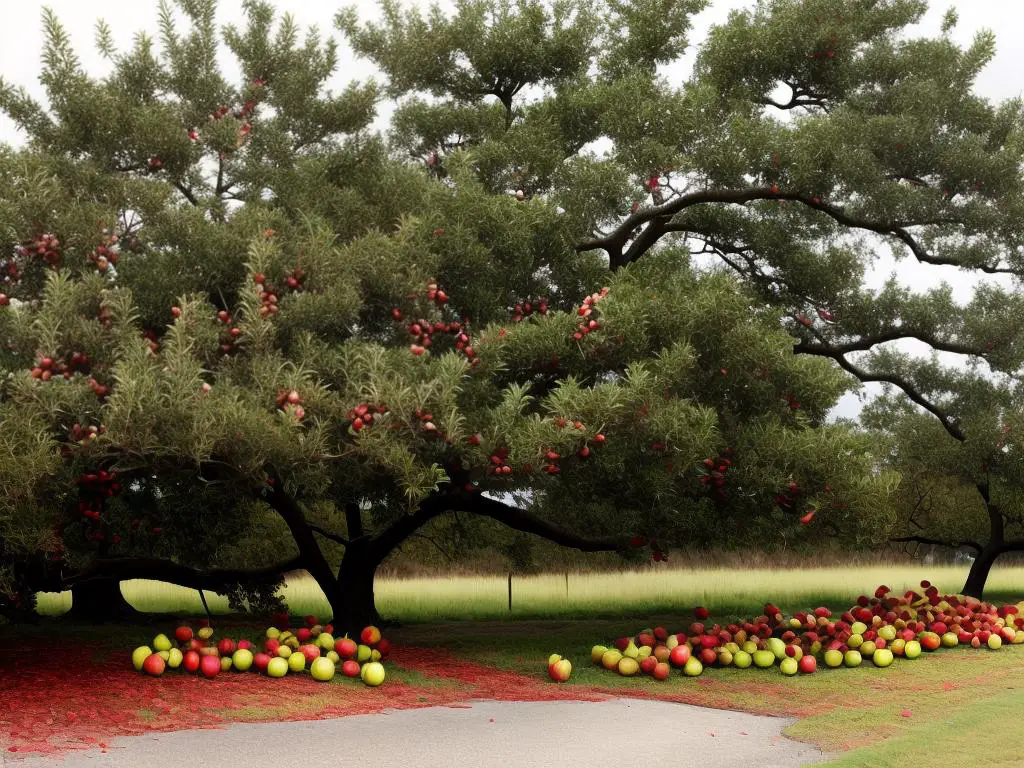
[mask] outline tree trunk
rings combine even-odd
[[[963,594],[983,600],[984,589],[992,566],[1002,550],[1000,546],[990,541],[978,554],[972,565],[963,589]]]
[[[374,585],[375,574],[378,563],[371,553],[369,543],[365,539],[351,543],[346,547],[335,584],[329,591],[325,589],[333,611],[333,621],[336,635],[340,636],[346,633],[355,639],[365,626],[380,623],[380,616],[375,606]]]
[[[140,618],[141,614],[125,600],[120,588],[120,580],[97,578],[74,584],[72,588],[72,605],[65,617],[77,621],[92,623],[121,622]]]

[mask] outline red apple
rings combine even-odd
[[[380,654],[381,658],[385,658],[389,656],[391,649],[391,644],[389,640],[385,638],[383,638],[378,642],[376,647]]]
[[[357,652],[358,648],[357,642],[349,638],[343,638],[337,641],[336,641],[334,650],[338,653],[341,658],[354,658]]]
[[[694,614],[697,619],[702,621],[707,619],[709,617],[710,613],[707,608],[701,606],[694,609]]]
[[[265,672],[271,660],[271,656],[266,653],[256,653],[253,658],[253,665],[258,671]]]
[[[306,644],[299,647],[299,651],[305,656],[307,663],[311,664],[314,660],[320,656],[320,647],[310,644]]]
[[[816,658],[812,655],[808,654],[802,657],[798,662],[798,668],[801,673],[808,674],[815,673],[817,666]]]
[[[664,643],[667,639],[668,635],[667,630],[663,627],[656,627],[653,632],[656,639],[659,643]]]
[[[660,662],[655,665],[655,666],[651,674],[657,680],[661,681],[667,679],[671,669],[668,663]]]
[[[659,662],[653,655],[645,657],[641,662],[639,667],[644,674],[652,674],[654,668]]]
[[[568,660],[563,658],[549,666],[549,675],[551,679],[557,682],[564,682],[568,681],[571,675],[571,664]]]
[[[319,623],[317,617],[313,615],[308,615],[304,617],[304,621],[307,627],[312,627]]]
[[[206,655],[201,658],[200,669],[203,676],[211,679],[219,674],[221,670],[221,659],[213,655]]]
[[[142,671],[153,676],[160,676],[165,671],[166,663],[162,657],[155,653],[148,656],[143,663]]]
[[[189,650],[184,656],[182,664],[186,671],[193,673],[199,670],[201,658],[199,653],[194,650]]]
[[[381,633],[379,629],[372,625],[364,628],[360,635],[360,640],[364,645],[373,646],[377,644],[381,639]]]
[[[691,654],[690,647],[685,644],[681,644],[673,648],[669,656],[669,660],[672,665],[676,667],[683,667],[690,658]]]
[[[310,628],[304,627],[296,631],[295,635],[299,642],[303,644],[308,642],[312,635]]]
[[[278,649],[280,646],[280,641],[276,638],[272,638],[265,641],[264,647],[265,651],[271,655],[276,654]]]
[[[179,626],[175,631],[175,637],[178,642],[183,644],[188,643],[193,639],[193,632],[191,628],[187,626]]]
[[[706,667],[712,666],[717,660],[717,652],[712,648],[703,648],[699,653],[698,657],[702,664]]]
[[[621,637],[614,641],[614,647],[621,652],[625,651],[629,644],[630,639],[625,637]]]
[[[230,638],[222,638],[218,644],[217,648],[221,656],[230,656],[236,649],[235,641]]]
[[[236,650],[247,650],[252,651],[254,645],[248,640],[245,639],[238,641]]]
[[[344,662],[342,666],[342,673],[346,676],[352,678],[359,677],[361,669],[359,663],[352,659],[349,659]]]

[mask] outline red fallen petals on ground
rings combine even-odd
[[[580,686],[568,688],[550,685],[548,680],[470,662],[432,648],[396,648],[395,667],[417,671],[442,685],[414,686],[392,678],[379,688],[367,688],[356,681],[322,685],[301,674],[274,680],[252,673],[224,673],[211,680],[175,670],[157,678],[140,675],[131,666],[129,652],[99,651],[94,647],[38,639],[31,642],[0,638],[0,732],[6,752],[53,754],[75,749],[104,748],[113,737],[188,729],[220,727],[229,723],[320,719],[428,706],[467,706],[474,699],[541,701],[567,699],[597,701],[616,694]]]

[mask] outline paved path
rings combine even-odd
[[[224,729],[183,731],[110,739],[108,751],[71,752],[60,758],[5,755],[7,768],[159,768],[185,765],[191,768],[247,768],[294,763],[305,768],[534,768],[621,768],[632,765],[667,765],[678,768],[714,765],[740,765],[775,768],[806,765],[823,759],[818,749],[781,737],[781,730],[793,721],[649,700],[617,699],[601,702],[478,702],[467,708],[429,708],[317,721],[233,725]]]

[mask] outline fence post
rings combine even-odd
[[[512,574],[510,571],[508,574],[508,609],[511,614],[512,611]]]

